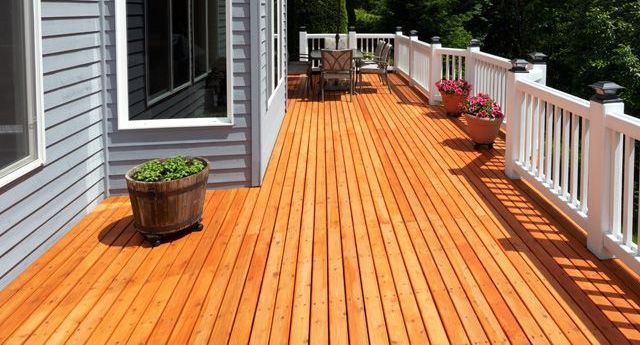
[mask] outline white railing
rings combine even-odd
[[[432,54],[432,49],[431,45],[414,39],[412,42],[413,47],[410,61],[411,67],[410,69],[412,78],[416,87],[426,94],[430,92],[431,88],[430,77]]]
[[[356,42],[354,48],[358,49],[366,54],[372,54],[374,53],[379,42],[383,41],[392,45],[395,46],[395,42],[396,34],[369,34],[355,33],[355,38]]]
[[[610,175],[611,186],[609,187],[612,192],[611,215],[612,215],[611,232],[605,235],[604,246],[608,252],[621,259],[638,272],[640,266],[637,259],[640,254],[638,244],[637,233],[634,234],[634,225],[640,226],[634,222],[634,213],[639,211],[634,210],[634,195],[639,193],[636,176],[640,176],[640,171],[636,171],[637,163],[636,145],[640,139],[640,120],[624,114],[610,113],[605,116],[606,136],[610,141],[611,154],[604,165]]]
[[[533,185],[577,223],[586,229],[588,213],[588,175],[590,123],[589,118],[589,102],[524,78],[515,81],[515,107],[509,109],[510,115],[520,119],[518,128],[513,128],[513,134],[518,140],[516,144],[516,165],[518,175]]]
[[[483,93],[491,95],[497,101],[500,106],[504,109],[506,102],[506,85],[507,75],[512,66],[510,60],[475,50],[471,50],[475,60],[474,73],[472,78],[468,78],[470,83],[474,86],[474,91],[478,93]]]
[[[393,34],[358,34],[351,31],[348,35],[348,46],[369,53],[374,51],[376,42],[382,39],[394,44],[394,69],[429,98],[430,104],[439,104],[441,98],[434,84],[440,79],[466,79],[472,84],[474,93],[485,93],[497,101],[506,113],[506,131],[505,168],[507,177],[524,180],[588,233],[588,248],[602,259],[618,257],[636,272],[640,273],[640,253],[637,230],[640,226],[634,219],[640,215],[634,204],[634,198],[640,191],[637,186],[640,171],[636,171],[640,154],[636,148],[640,139],[640,120],[624,114],[624,103],[601,95],[588,101],[546,86],[547,65],[538,59],[544,55],[532,55],[533,63],[522,60],[510,60],[480,51],[478,42],[474,40],[467,49],[443,48],[436,36],[431,44],[420,41],[414,31],[409,37],[400,32]],[[330,34],[304,36],[300,43],[307,42],[308,37],[336,37]],[[304,52],[313,48],[309,45],[304,45]],[[604,85],[596,85],[603,94]]]
[[[396,35],[394,51],[394,61],[396,70],[404,74],[408,75],[410,70],[411,43],[410,37],[402,35]]]

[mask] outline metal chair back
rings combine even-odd
[[[330,73],[343,72],[350,72],[353,67],[353,50],[349,49],[345,50],[321,50],[321,63],[322,71]]]

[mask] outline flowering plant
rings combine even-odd
[[[476,96],[470,97],[464,102],[463,107],[463,112],[475,117],[479,118],[494,119],[501,119],[505,117],[499,105],[486,94],[481,93]]]
[[[471,84],[466,81],[461,79],[457,80],[446,80],[444,79],[437,82],[436,86],[439,91],[444,94],[459,95],[468,96],[471,91]]]

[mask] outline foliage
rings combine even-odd
[[[467,96],[470,94],[471,89],[471,85],[465,80],[450,80],[444,79],[439,81],[435,84],[437,89],[442,93],[447,94],[451,94]]]
[[[297,54],[299,45],[298,38],[298,34],[300,26],[305,26],[310,33],[334,33],[338,31],[342,33],[346,33],[349,25],[347,10],[347,0],[288,0],[287,6],[288,10],[287,17],[287,26],[289,35],[288,46],[289,53],[293,53],[293,58],[297,58]]]
[[[142,167],[135,172],[132,177],[135,181],[148,182],[171,181],[194,175],[200,172],[205,168],[205,164],[200,159],[187,159],[181,156],[176,156],[176,157],[160,160],[154,160],[144,163]]]
[[[373,13],[367,11],[363,9],[354,9],[355,17],[355,26],[357,31],[362,32],[383,32],[384,24],[385,20],[383,16]]]
[[[593,91],[586,86],[600,80],[612,80],[626,87],[622,95],[626,102],[627,112],[640,117],[640,24],[640,0],[566,0],[562,1],[534,0],[345,0],[346,14],[336,15],[338,0],[289,0],[289,17],[304,18],[304,23],[299,22],[288,32],[297,33],[299,25],[307,24],[309,32],[335,32],[337,18],[343,18],[347,14],[359,32],[394,32],[397,26],[402,26],[406,31],[416,29],[421,40],[428,42],[432,36],[440,36],[445,47],[465,48],[472,37],[481,40],[483,51],[508,58],[525,57],[531,52],[540,51],[549,56],[548,85],[583,98],[589,98]],[[297,35],[290,35],[290,47],[297,47]],[[341,30],[346,30],[346,24],[341,23]]]
[[[480,118],[493,119],[502,119],[504,115],[499,105],[492,99],[486,94],[481,93],[476,96],[470,97],[464,102],[463,107],[463,113]]]

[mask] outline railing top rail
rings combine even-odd
[[[640,119],[634,117],[626,114],[621,114],[613,113],[607,115],[605,123],[608,128],[625,135],[633,138],[636,140],[640,140]]]
[[[467,54],[467,50],[463,49],[455,48],[438,48],[436,53],[443,54],[460,56],[466,56]]]
[[[587,118],[589,117],[590,102],[581,98],[575,96],[547,86],[528,80],[517,80],[516,85],[517,89],[542,99],[577,115]]]
[[[395,38],[396,35],[394,34],[380,33],[381,34],[373,33],[356,33],[356,38]]]
[[[483,62],[494,65],[494,66],[505,69],[509,69],[512,67],[511,60],[497,56],[483,52],[473,52],[475,58]]]
[[[396,39],[400,40],[404,40],[409,41],[410,39],[410,37],[405,35],[395,35]]]
[[[335,38],[335,32],[334,34],[328,33],[307,33],[307,38],[311,39],[318,38]],[[348,37],[348,34],[342,34],[344,33],[340,34],[341,37]]]
[[[425,42],[420,41],[418,40],[419,41],[414,41],[413,43],[417,49],[426,49],[430,50],[432,47],[431,45]]]

